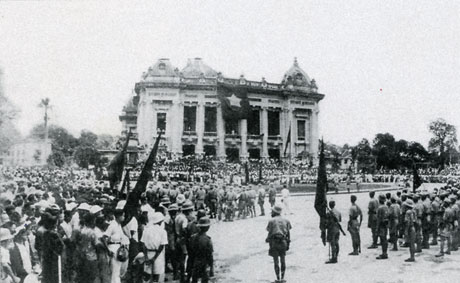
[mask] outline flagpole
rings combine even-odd
[[[291,187],[291,174],[292,156],[292,131],[291,126],[292,128],[292,123],[290,123],[290,128],[289,132],[290,136],[291,144],[289,144],[289,157],[288,174],[288,188],[290,191]]]

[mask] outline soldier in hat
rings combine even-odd
[[[201,277],[201,282],[205,283],[209,282],[209,278],[214,276],[214,271],[213,264],[214,266],[213,251],[213,246],[211,238],[206,234],[210,227],[210,219],[206,216],[199,218],[197,225],[199,232],[193,235],[190,241],[190,252],[189,256],[193,257],[191,283],[197,283]]]
[[[372,245],[368,248],[371,249],[376,249],[377,247],[378,234],[377,231],[377,211],[379,204],[379,202],[374,198],[375,194],[375,192],[370,190],[369,194],[370,198],[368,206],[368,228],[370,228],[372,233]]]
[[[391,199],[391,204],[389,208],[389,225],[390,241],[393,245],[393,251],[397,251],[398,249],[398,238],[399,220],[401,213],[400,207],[398,203],[397,202],[396,197],[392,196]]]
[[[182,206],[181,211],[175,218],[175,231],[177,235],[176,246],[178,269],[181,282],[184,282],[186,277],[185,270],[185,261],[188,253],[186,245],[187,236],[188,216],[192,212],[194,207],[192,202],[190,200],[186,200]]]
[[[285,282],[284,277],[286,268],[285,259],[286,251],[289,250],[290,240],[290,231],[292,227],[290,222],[286,219],[281,216],[282,211],[282,207],[279,205],[275,205],[272,209],[272,220],[271,218],[268,224],[267,227],[268,234],[266,240],[269,244],[269,255],[273,257],[274,263],[274,269],[276,274],[277,282]],[[279,268],[281,263],[281,269]]]
[[[422,228],[423,208],[423,204],[418,200],[420,200],[420,196],[417,192],[417,194],[415,194],[413,198],[414,204],[414,210],[416,214],[416,222],[415,226],[416,236],[416,253],[418,253],[422,252]]]
[[[388,257],[387,253],[388,245],[387,237],[388,233],[389,214],[389,210],[387,205],[386,204],[386,199],[385,195],[381,194],[380,196],[379,194],[379,206],[377,212],[377,227],[378,235],[380,239],[382,250],[382,254],[377,257],[377,259],[387,259]]]
[[[351,202],[351,206],[349,210],[349,215],[348,230],[350,233],[352,240],[353,252],[349,253],[349,255],[359,255],[361,242],[360,244],[360,228],[362,221],[363,217],[362,212],[360,208],[356,203],[357,198],[356,195],[351,195],[350,200]]]
[[[438,229],[439,225],[442,215],[439,199],[435,194],[431,194],[430,196],[431,200],[431,210],[430,208],[431,214],[431,221],[432,219],[431,226],[432,240],[429,245],[437,245],[438,237]]]
[[[452,248],[451,235],[453,228],[455,217],[454,213],[450,206],[450,202],[446,199],[443,204],[444,210],[444,212],[440,226],[441,232],[440,234],[441,238],[440,253],[436,255],[436,257],[440,257],[444,255],[445,254],[450,254],[451,248]],[[447,241],[447,251],[444,250],[446,243]]]
[[[414,204],[412,200],[409,199],[404,202],[405,212],[404,218],[405,226],[407,229],[407,235],[406,240],[409,246],[410,256],[411,257],[405,260],[407,262],[414,262],[415,260],[415,230],[416,214],[414,210],[413,211]]]

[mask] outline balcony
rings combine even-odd
[[[197,135],[196,131],[183,131],[183,136],[195,136]]]

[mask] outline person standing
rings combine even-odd
[[[206,216],[199,218],[197,225],[199,232],[195,234],[191,237],[190,254],[188,255],[194,258],[192,265],[192,273],[191,275],[192,283],[197,283],[200,277],[202,283],[209,283],[209,277],[214,277],[214,270],[213,265],[214,265],[212,240],[206,233],[209,229],[211,224],[210,219]],[[209,268],[209,274],[207,273]]]
[[[431,215],[431,202],[427,192],[424,192],[421,196],[422,206],[423,204],[422,225],[422,249],[429,249],[429,238],[431,230],[431,224],[432,220]]]
[[[351,203],[351,206],[349,210],[349,215],[348,230],[350,233],[352,240],[353,251],[348,255],[359,255],[361,243],[360,242],[360,228],[362,221],[363,217],[362,212],[360,208],[356,203],[357,198],[355,195],[351,195],[350,199]]]
[[[275,204],[276,200],[276,196],[277,192],[275,187],[271,184],[270,183],[270,187],[268,192],[269,196],[269,202],[272,208]]]
[[[116,208],[114,212],[115,219],[111,221],[107,229],[104,233],[104,236],[107,237],[107,242],[109,250],[109,254],[111,257],[110,267],[111,275],[111,283],[121,283],[121,277],[124,272],[122,269],[122,264],[127,261],[127,253],[126,258],[122,258],[118,256],[118,250],[123,247],[129,247],[129,239],[124,233],[121,226],[124,221],[124,211],[123,211],[126,201],[119,201]]]
[[[372,236],[372,245],[367,248],[372,249],[376,249],[377,247],[378,234],[377,231],[377,211],[379,204],[379,203],[374,197],[376,192],[372,191],[369,194],[370,198],[368,206],[368,226],[371,230]]]
[[[341,214],[335,207],[335,200],[331,200],[329,203],[329,209],[326,215],[327,240],[330,244],[331,248],[331,258],[325,264],[333,264],[338,262],[339,246],[340,230]]]
[[[271,214],[272,218],[269,222],[266,229],[268,233],[266,240],[267,243],[269,243],[269,256],[273,257],[274,263],[274,268],[276,276],[276,282],[285,282],[284,279],[286,267],[285,258],[286,253],[289,249],[290,243],[290,231],[292,228],[291,223],[286,219],[281,216],[282,210],[282,206],[276,205],[272,208],[272,212]]]
[[[389,211],[388,207],[385,202],[386,202],[386,197],[382,194],[380,195],[379,196],[379,206],[377,212],[377,226],[378,236],[380,239],[380,241],[382,249],[382,254],[377,257],[377,259],[387,259],[388,257],[387,253],[388,245],[387,237],[388,233],[388,221]]]
[[[420,200],[420,196],[421,195],[417,194],[413,196],[414,206],[414,210],[416,214],[416,221],[415,225],[416,237],[416,253],[418,253],[422,252],[422,227],[423,209],[423,204],[418,200]]]
[[[261,211],[260,216],[264,216],[265,214],[264,206],[265,198],[265,190],[262,185],[259,185],[258,196],[258,203]]]
[[[285,211],[283,212],[286,214],[292,214],[292,213],[290,209],[289,203],[289,199],[290,193],[288,187],[287,189],[287,185],[284,185],[284,186],[281,192],[282,198],[282,203],[283,201]]]
[[[165,247],[168,243],[168,239],[166,230],[161,225],[165,218],[161,212],[157,212],[148,215],[148,223],[145,227],[144,232],[142,235],[141,241],[143,245],[144,257],[144,282],[159,282],[161,276],[163,276],[165,272]]]
[[[399,205],[396,199],[393,195],[391,198],[391,204],[389,210],[389,226],[390,240],[389,242],[393,244],[393,248],[392,251],[397,251],[398,249],[398,239],[399,219],[401,214],[401,210]]]
[[[439,199],[436,195],[435,196],[434,194],[430,196],[432,201],[431,204],[431,220],[432,218],[431,226],[432,240],[429,245],[437,245],[438,243],[438,228],[441,221],[442,215]]]
[[[404,261],[409,262],[414,262],[415,260],[415,230],[416,214],[414,210],[413,209],[414,205],[413,200],[409,199],[404,202],[405,210],[404,220],[407,231],[406,240],[409,247],[410,254],[410,258],[409,258]]]
[[[441,232],[440,234],[441,238],[440,253],[436,255],[436,257],[440,257],[444,255],[445,254],[450,254],[452,242],[451,241],[451,234],[453,229],[455,218],[453,211],[450,206],[449,199],[446,198],[443,204],[444,210],[444,212],[440,226]],[[446,243],[447,241],[447,251],[444,250]]]

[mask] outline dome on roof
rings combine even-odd
[[[168,58],[162,58],[158,60],[157,61],[157,62],[149,68],[147,72],[143,74],[143,79],[145,80],[149,78],[150,77],[175,77],[179,75],[178,73],[178,69],[173,66]]]
[[[202,76],[206,78],[216,78],[218,74],[216,71],[207,65],[202,62],[204,61],[200,58],[195,58],[193,59],[189,59],[187,63],[186,67],[183,68],[181,72],[184,78],[198,78]]]
[[[282,84],[298,86],[303,87],[307,87],[311,85],[311,80],[309,76],[301,69],[297,61],[297,58],[294,58],[294,62],[292,67],[286,72],[282,81]]]

